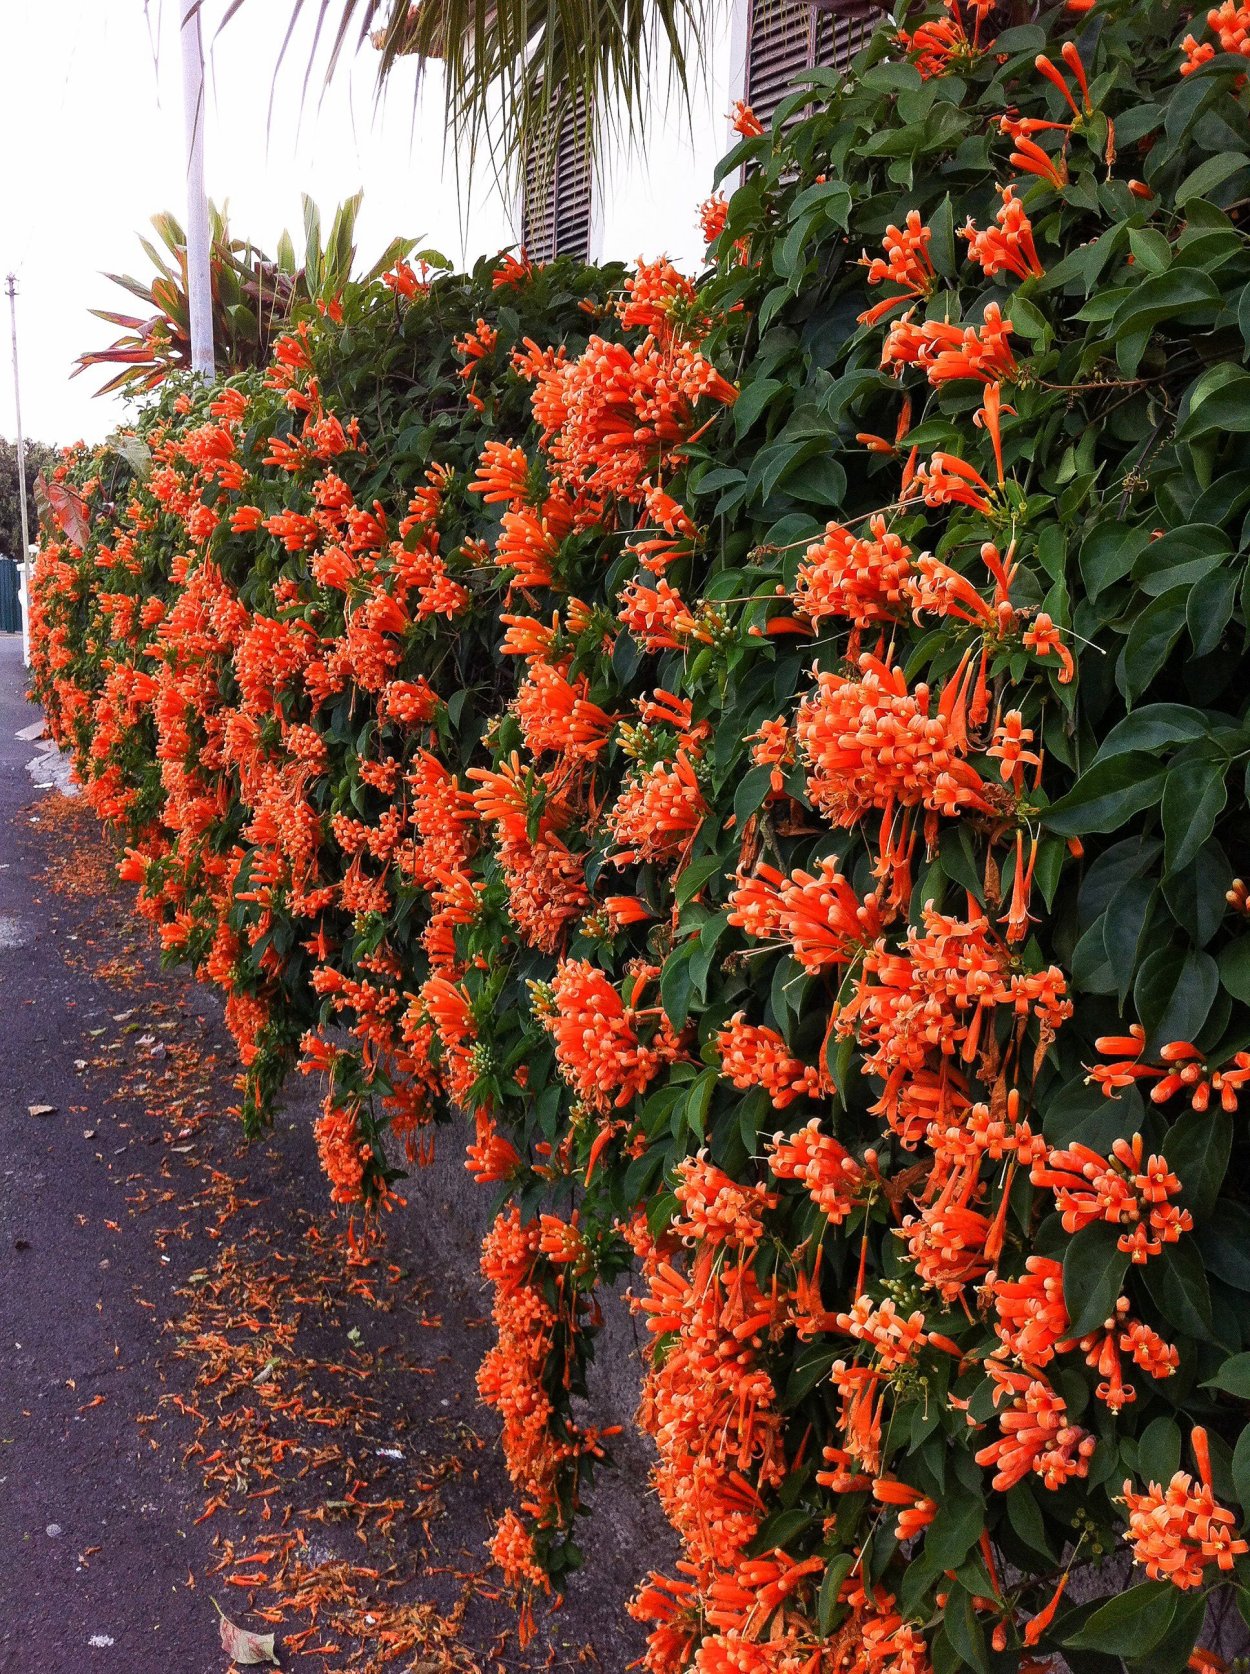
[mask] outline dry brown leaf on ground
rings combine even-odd
[[[222,1647],[233,1662],[242,1666],[257,1665],[264,1663],[278,1665],[279,1660],[275,1652],[275,1635],[271,1633],[260,1635],[239,1627],[222,1613],[219,1624]]]

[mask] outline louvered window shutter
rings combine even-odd
[[[856,55],[868,42],[883,13],[865,0],[833,0],[832,4],[816,0],[816,64],[845,70]]]
[[[589,257],[592,214],[592,168],[587,142],[588,132],[585,102],[564,112],[554,143],[554,159],[548,151],[552,141],[550,131],[540,136],[526,157],[522,202],[522,242],[531,261],[546,262],[558,255],[573,255],[585,260]]]
[[[869,38],[881,12],[866,0],[749,0],[745,100],[763,126],[768,127],[781,100],[794,90],[795,80],[802,72],[818,65],[844,69]]]

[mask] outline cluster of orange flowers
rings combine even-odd
[[[1222,4],[1207,11],[1206,22],[1218,41],[1218,51],[1250,58],[1250,4],[1238,4],[1236,0],[1223,0]],[[1199,42],[1192,33],[1186,35],[1182,43],[1183,61],[1179,70],[1182,76],[1191,74],[1216,56],[1217,45],[1209,40]]]
[[[547,1590],[549,1582],[535,1549],[533,1527],[545,1531],[566,1515],[561,1509],[558,1489],[561,1467],[577,1457],[602,1457],[605,1433],[594,1427],[580,1427],[557,1415],[546,1386],[550,1357],[564,1349],[566,1382],[572,1359],[568,1340],[579,1331],[579,1296],[561,1268],[569,1258],[569,1237],[576,1244],[576,1229],[551,1217],[524,1223],[517,1208],[498,1215],[482,1246],[482,1275],[493,1287],[493,1317],[498,1338],[479,1368],[478,1387],[483,1400],[500,1415],[503,1427],[502,1446],[509,1474],[531,1527],[510,1510],[501,1519],[492,1542],[492,1553],[510,1586]],[[548,1254],[553,1243],[558,1255]]]
[[[1236,1558],[1248,1551],[1247,1541],[1232,1534],[1237,1519],[1214,1499],[1209,1449],[1206,1431],[1196,1426],[1190,1440],[1200,1474],[1197,1483],[1186,1471],[1176,1471],[1165,1489],[1152,1482],[1144,1492],[1134,1493],[1130,1480],[1123,1485],[1129,1524],[1128,1533],[1136,1561],[1143,1565],[1152,1579],[1165,1580],[1184,1590],[1202,1585],[1208,1565],[1215,1564],[1220,1571],[1231,1571]]]
[[[1194,1227],[1164,1142],[1050,1143],[1034,1094],[1073,1003],[1064,974],[1032,942],[1038,799],[1047,766],[1039,711],[1076,673],[1066,628],[1035,603],[1008,395],[1031,378],[1008,287],[1045,272],[1017,183],[1007,183],[992,225],[963,227],[969,262],[1002,287],[973,323],[941,289],[930,227],[912,210],[863,264],[880,297],[859,316],[899,411],[895,440],[859,439],[900,466],[894,502],[854,524],[830,522],[766,596],[698,598],[698,565],[716,543],[681,475],[700,439],[737,396],[710,349],[705,295],[665,261],[641,265],[611,299],[585,304],[600,328],[581,352],[505,337],[501,320],[462,319],[449,386],[472,414],[472,457],[428,467],[389,508],[372,495],[363,428],[326,400],[310,325],[281,338],[263,392],[232,387],[150,429],[153,469],[91,556],[93,689],[81,680],[70,612],[86,602],[83,544],[68,533],[45,544],[33,599],[37,668],[57,732],[75,743],[93,806],[131,835],[125,869],[163,940],[223,987],[255,1114],[295,1055],[326,1084],[316,1142],[335,1202],[386,1204],[398,1170],[387,1135],[424,1158],[441,1103],[473,1121],[466,1166],[480,1182],[584,1190],[578,1211],[561,1216],[504,1208],[482,1246],[497,1338],[480,1371],[518,1498],[491,1547],[510,1583],[541,1591],[605,1435],[573,1420],[604,1249],[633,1247],[651,1344],[640,1419],[657,1444],[656,1493],[682,1544],[673,1575],[652,1575],[635,1600],[655,1674],[928,1674],[933,1593],[910,1599],[862,1519],[885,1519],[901,1542],[924,1538],[944,1506],[896,1417],[920,1390],[997,1491],[1056,1492],[1091,1475],[1103,1425],[1179,1368],[1179,1354],[1119,1296],[1091,1330],[1068,1314],[1061,1252],[1029,1248],[1035,1215],[1069,1238],[1093,1229],[1153,1280]],[[1199,1474],[1125,1493],[1128,1543],[1149,1574],[1191,1588],[1244,1552],[1195,1434]],[[1250,1052],[1213,1064],[1189,1041],[1149,1054],[1141,1028],[1099,1040],[1093,1082],[1232,1112],[1250,1075]],[[694,664],[730,679],[766,678],[749,752],[768,790],[722,822],[721,753]],[[1018,174],[1062,188],[1068,137],[1093,111],[1076,48],[1037,68],[1068,102],[1069,123],[1003,116]],[[923,78],[970,67],[987,49],[988,0],[953,1],[903,40]],[[986,1531],[975,1544],[989,1585],[971,1601],[997,1649],[1037,1645],[1055,1610],[1000,1580]],[[960,400],[967,427],[925,461],[906,446],[914,406]],[[715,954],[737,984],[702,1032],[667,979],[708,975]],[[796,694],[774,676],[780,635],[799,634],[820,657]],[[144,553],[159,527],[177,546],[167,595],[143,596]],[[786,1485],[820,1506],[821,1533],[771,1523]],[[614,1165],[648,1180],[650,1218],[597,1186]],[[485,435],[505,384],[528,405],[529,430]],[[511,968],[521,1000],[523,1051],[496,1051]],[[523,255],[499,263],[493,290],[519,304],[536,273]],[[746,1094],[730,1141],[707,1115],[718,1084]],[[422,308],[428,277],[402,264],[386,281],[396,301]],[[1083,1364],[1100,1408],[1081,1411],[1066,1373]],[[685,1160],[645,1176],[659,1130]],[[816,1385],[826,1410],[812,1427],[793,1413]],[[702,208],[709,241],[726,228],[723,198]],[[754,972],[774,954],[770,1023]],[[465,745],[457,717],[479,700],[481,727]],[[869,1130],[857,1140],[835,1123],[842,1105]],[[1223,6],[1211,26],[1234,37],[1241,14]],[[154,779],[132,771],[150,732]],[[760,1135],[769,1113],[785,1111],[794,1128]],[[510,1128],[513,1101],[543,1115]]]

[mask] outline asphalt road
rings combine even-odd
[[[36,749],[14,735],[40,716],[24,699],[19,639],[0,636],[0,1272],[0,1670],[36,1674],[36,1670],[197,1668],[179,1621],[178,1586],[187,1573],[196,1505],[172,1455],[146,1448],[133,1416],[148,1407],[159,1380],[160,1320],[134,1303],[136,1287],[150,1284],[150,1252],[135,1240],[109,1239],[102,1224],[118,1215],[117,1176],[133,1137],[116,1126],[126,1115],[109,1115],[109,1144],[83,1139],[98,1123],[74,1065],[88,1036],[119,1004],[89,972],[67,965],[65,954],[81,936],[73,906],[34,881],[44,854],[29,808],[37,796],[24,766]],[[53,1106],[49,1115],[30,1116],[31,1106]]]

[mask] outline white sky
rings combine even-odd
[[[92,306],[139,313],[143,308],[101,275],[108,271],[150,276],[137,234],[152,235],[150,215],[168,209],[184,222],[183,127],[176,0],[0,0],[0,273],[17,272],[23,423],[27,437],[55,443],[101,438],[124,416],[119,400],[92,396],[108,373],[93,369],[69,381],[75,355],[110,342],[118,330],[87,315]],[[327,217],[342,199],[365,188],[356,245],[369,262],[393,235],[413,235],[458,263],[516,241],[512,210],[491,190],[485,169],[474,183],[468,233],[454,166],[444,155],[440,71],[433,67],[415,99],[416,63],[402,62],[390,78],[381,108],[374,103],[374,53],[350,53],[327,88],[319,67],[304,94],[316,0],[309,0],[274,85],[273,70],[290,14],[290,0],[253,0],[219,33],[225,0],[204,0],[203,23],[209,73],[205,179],[211,199],[229,203],[231,228],[271,252],[284,226],[301,242],[300,192],[309,191]],[[658,135],[656,179],[632,162],[607,220],[606,255],[670,254],[691,261],[700,246],[693,219],[724,137],[726,41],[712,43],[713,64],[698,138]],[[15,433],[6,303],[0,333],[0,435]]]

